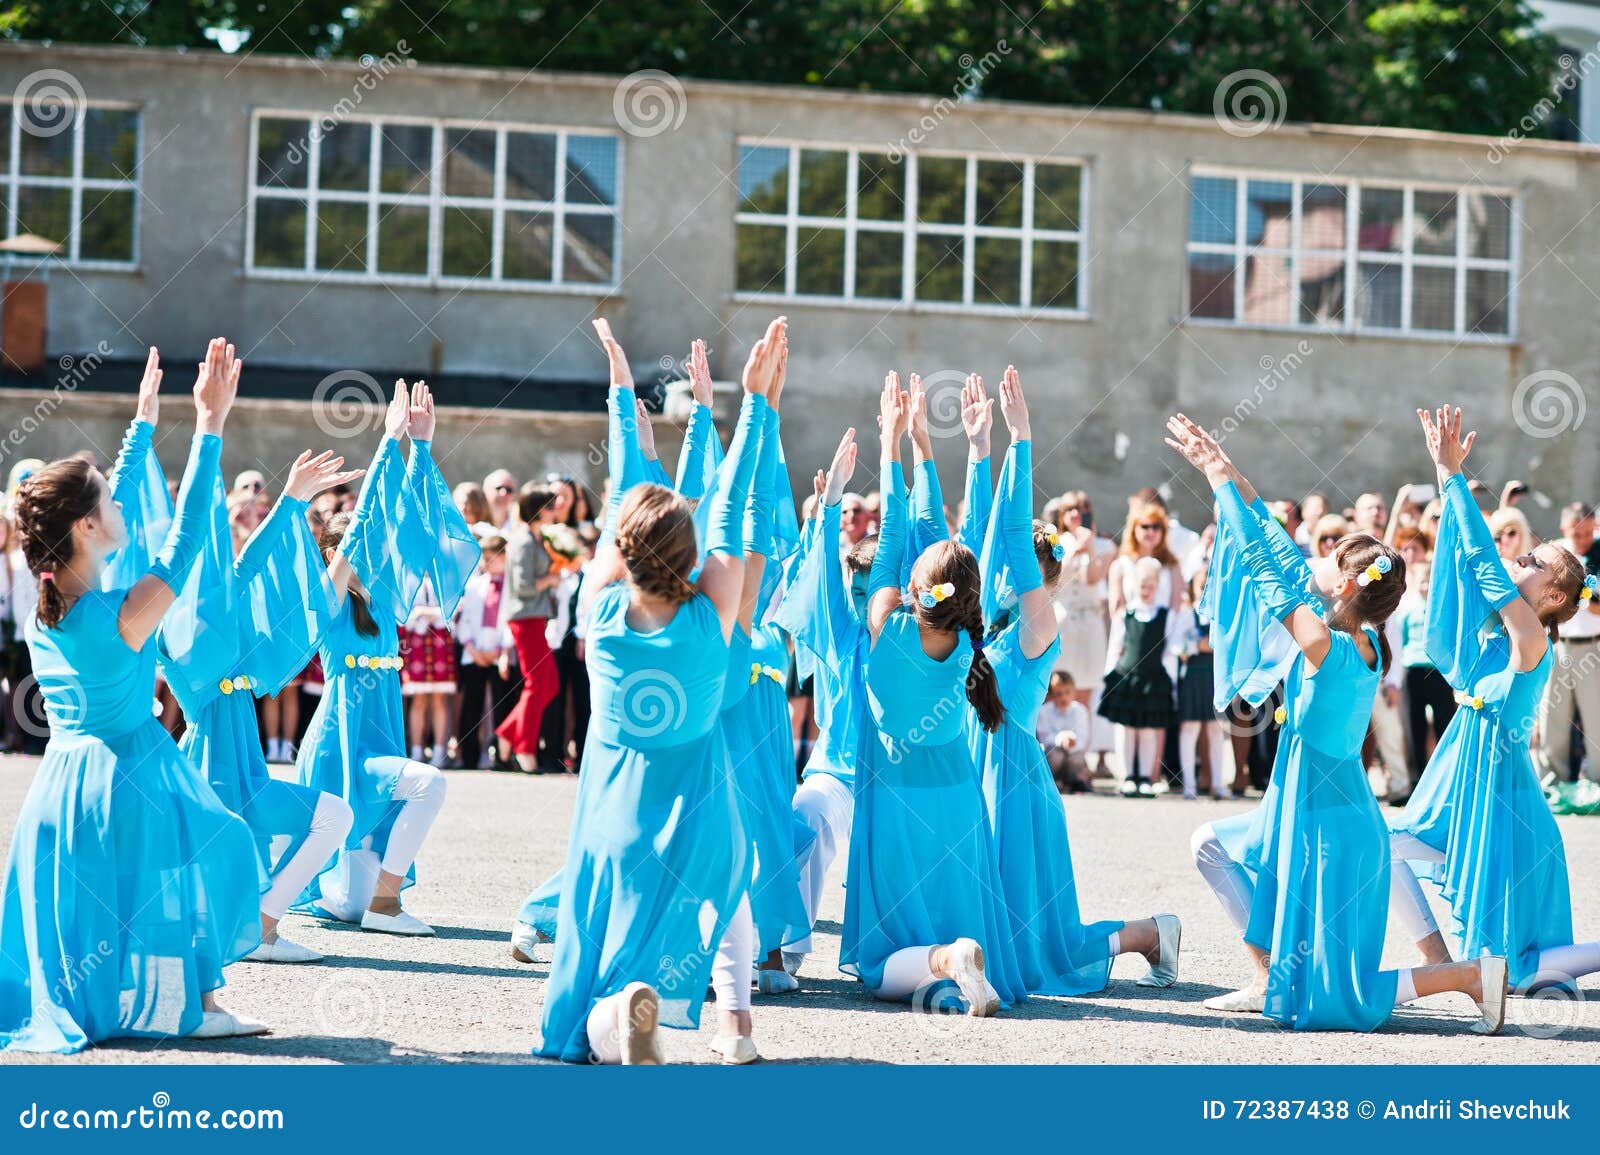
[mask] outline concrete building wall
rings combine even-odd
[[[1577,381],[1579,405],[1600,404],[1600,148],[1290,124],[1245,138],[1204,117],[966,102],[940,112],[924,148],[1082,160],[1089,169],[1087,317],[754,299],[735,292],[736,157],[740,139],[808,140],[886,148],[937,111],[931,99],[686,81],[682,125],[656,136],[623,136],[620,287],[613,291],[507,291],[263,280],[244,273],[249,123],[255,108],[330,110],[359,88],[359,64],[11,45],[0,50],[0,93],[42,67],[70,71],[91,100],[133,100],[144,110],[138,271],[58,270],[51,283],[51,350],[82,353],[103,342],[126,357],[155,342],[181,367],[217,332],[227,332],[256,363],[300,367],[311,377],[342,369],[496,373],[524,379],[519,398],[535,406],[541,381],[603,380],[604,364],[587,322],[608,315],[640,378],[684,354],[691,336],[707,338],[718,379],[735,380],[751,343],[776,311],[789,314],[793,335],[785,440],[798,491],[849,423],[868,439],[885,369],[948,375],[975,369],[994,382],[1011,361],[1031,389],[1040,490],[1089,489],[1105,521],[1120,520],[1121,498],[1134,487],[1173,480],[1173,501],[1192,523],[1202,519],[1203,496],[1161,443],[1161,419],[1176,407],[1229,432],[1229,448],[1270,493],[1325,491],[1338,500],[1429,476],[1411,410],[1450,397],[1467,406],[1484,439],[1474,463],[1490,483],[1521,475],[1556,502],[1600,494],[1599,414],[1554,438],[1528,437],[1511,406],[1519,381],[1545,369]],[[1511,340],[1486,342],[1205,325],[1184,320],[1190,166],[1200,164],[1356,179],[1407,179],[1516,189],[1517,302]],[[398,71],[360,93],[359,112],[614,129],[617,78],[419,66]],[[582,419],[506,409],[485,416],[451,456],[464,478],[503,463],[527,477],[555,463],[598,477],[603,415]],[[248,419],[263,452],[286,461],[301,444],[325,440],[310,414],[271,404]],[[54,422],[33,440],[41,457],[78,447],[71,423]],[[955,428],[938,446],[953,501],[964,448]],[[84,393],[62,406],[70,417],[90,409],[105,431],[121,425]],[[22,399],[0,396],[0,420],[12,420]],[[174,367],[167,388],[186,387],[186,373]]]

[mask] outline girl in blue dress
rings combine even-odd
[[[156,660],[152,637],[202,551],[216,491],[223,430],[242,366],[230,344],[212,340],[194,388],[197,426],[171,526],[152,541],[129,541],[118,496],[134,505],[157,419],[160,372],[153,348],[140,391],[137,418],[109,482],[82,458],[67,458],[35,471],[17,492],[16,518],[28,567],[39,580],[39,606],[26,624],[26,639],[50,720],[50,739],[13,833],[0,916],[0,1049],[66,1053],[112,1037],[215,1037],[262,1033],[265,1026],[221,1010],[213,1000],[225,967],[251,951],[259,941],[257,860],[250,831],[196,772],[152,713]],[[106,586],[109,556],[132,555],[144,573],[130,586]]]
[[[708,982],[715,990],[720,1025],[712,1047],[729,1063],[756,1059],[749,1008],[754,941],[747,898],[752,862],[719,721],[731,637],[736,630],[744,582],[743,522],[764,411],[785,357],[785,323],[779,317],[752,349],[744,374],[745,397],[728,458],[707,498],[703,559],[688,501],[660,484],[622,485],[623,448],[614,444],[612,506],[607,517],[609,541],[594,563],[586,645],[593,707],[557,908],[557,928],[537,1054],[577,1062],[656,1064],[662,1062],[657,1027],[696,1028]],[[610,362],[613,413],[630,411],[633,379],[622,351],[603,319],[595,325]]]
[[[976,556],[957,542],[943,541],[921,552],[911,569],[911,607],[903,606],[900,577],[908,532],[900,443],[915,410],[926,404],[921,390],[907,396],[891,372],[881,395],[883,521],[869,589],[868,622],[873,642],[865,679],[873,726],[862,735],[857,758],[856,811],[850,844],[840,968],[861,979],[877,998],[931,1005],[953,981],[969,1016],[987,1016],[1026,997],[1011,941],[989,820],[965,731],[969,704],[985,731],[994,732],[1004,720],[998,685],[982,646],[981,580]]]
[[[1017,372],[1009,365],[1001,382],[1000,405],[1012,439],[1002,471],[997,517],[988,524],[982,553],[983,593],[987,617],[996,625],[983,650],[995,671],[1006,718],[993,732],[972,726],[973,757],[982,768],[983,791],[994,833],[1011,940],[1022,981],[1030,994],[1079,995],[1101,990],[1107,984],[1113,959],[1120,953],[1140,953],[1152,967],[1138,982],[1143,987],[1167,987],[1176,983],[1182,924],[1170,913],[1129,922],[1107,921],[1086,925],[1081,920],[1063,802],[1033,727],[1061,645],[1052,600],[1065,552],[1054,530],[1032,518],[1031,422]]]
[[[1192,843],[1198,868],[1242,933],[1255,976],[1249,988],[1206,1001],[1208,1009],[1261,1013],[1296,1030],[1371,1030],[1387,1020],[1396,1004],[1443,991],[1465,992],[1479,1006],[1484,1033],[1498,1032],[1504,1018],[1506,967],[1503,957],[1397,971],[1380,971],[1388,904],[1388,834],[1359,755],[1388,651],[1380,630],[1404,592],[1404,560],[1369,534],[1347,534],[1329,556],[1308,563],[1210,434],[1181,414],[1168,421],[1168,443],[1205,474],[1217,505],[1219,526],[1204,600],[1217,658],[1217,708],[1239,693],[1258,704],[1283,675],[1284,705],[1276,712],[1282,730],[1268,791],[1255,811],[1201,827]]]
[[[407,758],[396,638],[424,579],[431,584],[446,619],[452,616],[481,552],[430,455],[435,416],[431,393],[422,381],[408,387],[401,381],[385,415],[385,436],[367,472],[355,511],[330,518],[319,542],[339,606],[318,644],[326,688],[296,757],[300,786],[340,796],[354,812],[353,826],[327,868],[305,888],[294,907],[298,912],[360,924],[366,930],[403,935],[432,936],[432,927],[402,909],[400,891],[414,881],[413,863],[444,802],[445,781],[438,768]],[[402,465],[398,438],[408,434],[412,443],[409,461]]]
[[[277,933],[279,923],[299,895],[335,853],[353,825],[352,808],[338,795],[271,778],[261,744],[255,700],[277,694],[306,666],[332,613],[331,591],[306,515],[309,502],[321,491],[359,478],[362,470],[342,471],[343,459],[327,451],[314,457],[308,450],[292,464],[281,498],[234,559],[220,476],[214,486],[210,533],[201,557],[157,635],[161,667],[188,723],[179,746],[230,809],[250,826],[261,871],[271,882],[260,899],[261,942],[244,961],[295,963],[320,961],[323,956]],[[289,839],[273,863],[273,838]]]
[[[1393,822],[1392,902],[1428,962],[1444,962],[1451,957],[1418,884],[1418,874],[1437,883],[1453,911],[1453,932],[1463,959],[1490,953],[1507,957],[1513,987],[1569,985],[1579,976],[1600,971],[1600,942],[1574,944],[1567,866],[1561,835],[1544,798],[1528,748],[1552,665],[1551,637],[1594,593],[1577,557],[1552,542],[1505,562],[1460,472],[1476,434],[1461,435],[1460,409],[1446,406],[1433,413],[1418,410],[1444,501],[1428,597],[1427,655],[1455,690],[1459,704],[1406,808]]]

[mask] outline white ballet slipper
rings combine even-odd
[[[960,938],[947,948],[947,971],[945,977],[955,981],[968,1005],[968,1015],[974,1017],[992,1017],[1000,1008],[1000,1001],[997,993],[986,979],[984,952],[979,944],[971,938]]]
[[[551,942],[550,938],[531,925],[518,921],[514,925],[511,937],[511,954],[514,960],[527,965],[535,962],[534,952],[537,946]]]
[[[625,987],[618,1002],[617,1027],[622,1065],[663,1065],[664,1061],[658,1035],[659,999],[654,989],[642,982],[634,982]]]
[[[1167,988],[1175,984],[1178,977],[1178,965],[1182,931],[1181,921],[1172,914],[1159,914],[1153,917],[1158,930],[1159,958],[1147,975],[1135,981],[1138,986],[1156,988]]]
[[[1130,778],[1123,780],[1120,786],[1120,793],[1125,797],[1134,797],[1138,795],[1139,791],[1139,783]]]
[[[756,973],[755,989],[761,994],[772,996],[790,994],[799,990],[799,984],[796,978],[783,970],[758,969]]]
[[[1476,1033],[1491,1035],[1497,1034],[1505,1023],[1508,976],[1507,960],[1499,956],[1483,956],[1478,961],[1483,997],[1475,1002],[1483,1018],[1472,1027]]]
[[[268,963],[310,963],[323,961],[324,955],[280,935],[276,940],[270,943],[262,942],[241,961]]]
[[[362,929],[377,932],[405,936],[424,937],[433,936],[437,933],[432,927],[403,910],[394,915],[386,915],[368,910],[362,914],[360,922]]]
[[[199,1026],[189,1034],[189,1038],[222,1038],[252,1036],[266,1034],[270,1029],[266,1024],[224,1011],[206,1011]]]
[[[784,951],[781,954],[784,970],[791,975],[795,975],[807,956],[802,953],[795,953]]]
[[[719,1035],[714,1038],[708,1047],[711,1051],[720,1056],[724,1065],[742,1065],[757,1061],[760,1056],[752,1038],[748,1036],[727,1036]]]
[[[1265,992],[1247,988],[1206,999],[1203,1004],[1206,1009],[1231,1013],[1260,1013],[1264,1011],[1265,999]]]

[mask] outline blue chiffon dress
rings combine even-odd
[[[966,675],[972,661],[971,643],[963,633],[949,656],[935,660],[924,651],[915,615],[899,608],[886,619],[867,662],[867,698],[873,724],[860,736],[840,966],[874,990],[882,985],[884,962],[899,949],[948,943],[962,937],[974,938],[985,952],[987,977],[1005,1007],[1027,997],[1015,956],[987,809],[966,735]],[[894,464],[885,467],[882,485],[884,516],[871,579],[872,589],[898,588],[907,534],[904,491]]]
[[[981,767],[984,797],[991,819],[1012,943],[1022,983],[1031,994],[1080,995],[1104,989],[1113,963],[1107,940],[1125,924],[1110,920],[1084,925],[1080,915],[1064,804],[1033,727],[1061,644],[1055,637],[1043,653],[1029,659],[1022,650],[1022,621],[1014,613],[1016,598],[1044,584],[1033,544],[1031,442],[1012,444],[1002,469],[999,515],[988,528],[983,551],[985,591],[996,590],[996,603],[1008,599],[1012,620],[986,641],[985,652],[996,674],[1006,715],[1001,727],[989,734],[972,719],[968,730],[974,758]]]
[[[1318,668],[1311,670],[1281,621],[1299,604],[1320,612],[1320,601],[1310,593],[1311,573],[1301,554],[1259,499],[1247,507],[1231,481],[1216,490],[1220,522],[1202,606],[1210,620],[1218,670],[1217,704],[1220,711],[1238,687],[1248,687],[1247,699],[1259,705],[1279,679],[1272,661],[1287,662],[1280,739],[1268,789],[1256,809],[1212,824],[1219,842],[1255,881],[1245,941],[1270,956],[1264,1015],[1298,1030],[1372,1030],[1392,1015],[1397,987],[1397,972],[1379,970],[1389,905],[1388,831],[1359,758],[1381,674],[1365,662],[1351,635],[1333,630],[1328,653]],[[1366,629],[1376,651],[1378,636]]]
[[[592,712],[557,905],[555,941],[537,1054],[577,1063],[590,1058],[586,1021],[595,1003],[638,980],[651,984],[660,998],[659,1023],[676,1028],[696,1028],[718,945],[749,884],[753,866],[719,722],[729,649],[716,608],[705,594],[695,594],[661,629],[640,632],[629,625],[630,585],[618,581],[595,594],[586,641]],[[743,553],[741,518],[756,459],[756,431],[765,399],[746,394],[725,470],[709,498],[707,553]],[[613,485],[613,505],[622,502]]]
[[[113,1036],[165,1037],[189,1034],[202,1023],[202,994],[224,985],[222,970],[258,945],[260,884],[250,831],[188,762],[152,712],[157,647],[127,648],[117,630],[126,588],[82,594],[55,628],[28,619],[26,636],[52,734],[13,832],[0,915],[0,1049],[68,1053]],[[193,440],[175,519],[152,563],[132,562],[178,590],[198,557],[218,471],[221,439],[206,434]],[[136,422],[113,474],[113,493],[146,466],[152,427]],[[154,546],[135,537],[123,554],[148,558]],[[128,521],[141,531],[140,519],[130,499]]]
[[[1504,955],[1513,987],[1537,975],[1540,950],[1573,943],[1570,890],[1563,840],[1543,795],[1528,747],[1554,659],[1549,645],[1533,670],[1515,671],[1509,639],[1497,613],[1519,596],[1463,476],[1448,478],[1435,550],[1428,610],[1427,653],[1462,702],[1442,736],[1407,806],[1391,824],[1445,855],[1444,863],[1412,863],[1419,876],[1437,883],[1451,907],[1459,958]]]
[[[413,439],[408,462],[402,464],[397,441],[385,437],[368,469],[353,518],[338,550],[364,588],[375,633],[366,635],[358,629],[350,595],[333,615],[317,646],[325,678],[325,691],[300,745],[297,768],[300,786],[341,797],[354,811],[353,828],[325,871],[309,883],[292,909],[315,916],[359,921],[401,805],[392,798],[407,755],[399,673],[404,660],[398,655],[398,633],[424,580],[431,584],[447,620],[454,612],[481,552],[431,457],[430,442]],[[407,873],[406,887],[415,882],[415,866]]]

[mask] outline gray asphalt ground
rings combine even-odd
[[[1107,991],[1084,998],[1035,998],[992,1021],[925,1015],[872,1000],[836,967],[844,891],[831,884],[821,912],[819,950],[802,970],[799,994],[755,1001],[756,1039],[768,1061],[879,1063],[1369,1063],[1373,1064],[1586,1063],[1600,1061],[1600,976],[1584,979],[1581,1004],[1515,1000],[1505,1034],[1490,1040],[1470,1033],[1475,1011],[1461,996],[1437,996],[1402,1010],[1373,1035],[1287,1032],[1256,1016],[1238,1020],[1202,1009],[1202,999],[1238,985],[1246,975],[1236,936],[1188,860],[1189,834],[1197,824],[1246,808],[1250,804],[1096,796],[1067,799],[1082,911],[1091,920],[1174,911],[1185,923],[1180,984],[1164,992],[1141,989],[1131,981],[1146,970],[1141,959],[1120,960]],[[419,880],[406,905],[440,929],[436,939],[410,941],[290,915],[285,932],[330,956],[325,964],[293,967],[244,964],[231,968],[223,1004],[272,1024],[273,1034],[257,1039],[207,1042],[118,1041],[73,1057],[0,1056],[0,1063],[39,1061],[79,1063],[533,1063],[550,947],[543,947],[538,966],[520,966],[508,955],[508,925],[526,893],[560,865],[576,784],[573,778],[452,771],[447,804],[418,864]],[[1600,818],[1561,818],[1572,878],[1578,937],[1600,937]],[[0,837],[6,842],[36,763],[5,756],[0,759]],[[715,1016],[708,1006],[700,1032],[664,1031],[670,1062],[705,1062]],[[1398,927],[1391,927],[1388,966],[1416,962]]]

